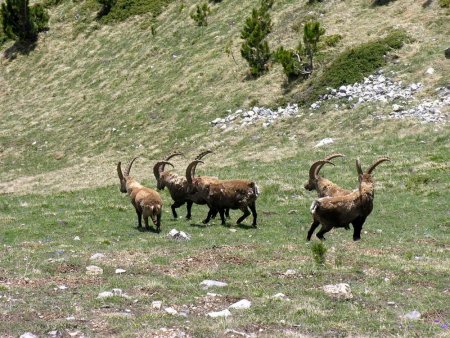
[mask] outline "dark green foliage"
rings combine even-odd
[[[8,38],[22,42],[31,43],[36,41],[39,32],[48,29],[47,22],[48,24],[49,17],[43,6],[39,4],[29,7],[29,0],[8,0],[4,3],[2,3],[2,15],[3,31]]]
[[[207,3],[203,3],[202,5],[197,5],[195,10],[194,10],[190,13],[190,17],[194,20],[199,27],[208,25],[207,21],[207,17],[210,12],[210,9]]]
[[[318,96],[326,92],[327,87],[337,88],[343,85],[351,84],[362,80],[364,77],[369,75],[386,63],[384,56],[391,50],[401,48],[403,44],[408,38],[405,32],[400,30],[394,30],[387,37],[363,44],[346,50],[342,53],[326,68],[321,76],[314,81],[306,96],[306,101],[311,101],[316,100]]]
[[[318,265],[325,265],[326,255],[327,250],[325,246],[322,242],[313,242],[311,246],[311,249],[313,257],[315,261]]]
[[[325,0],[308,0],[308,4],[313,4],[318,2],[322,2]]]
[[[271,57],[271,53],[267,41],[265,40],[267,36],[271,31],[272,27],[271,19],[269,13],[270,8],[273,6],[273,0],[262,0],[259,9],[254,8],[252,11],[252,15],[246,19],[244,26],[241,32],[241,38],[245,40],[241,47],[241,56],[246,59],[250,67],[250,73],[254,76],[261,76],[268,68],[268,63]]]
[[[127,19],[132,16],[145,14],[146,13],[151,13],[155,17],[159,15],[163,10],[167,4],[171,3],[174,0],[117,0],[116,3],[107,14],[101,17],[100,22],[107,24],[112,23],[125,21]]]
[[[209,2],[216,4],[222,2],[222,0],[209,0]]]
[[[439,0],[439,3],[440,7],[446,8],[450,8],[450,0]]]
[[[48,30],[48,25],[49,17],[48,13],[42,4],[36,4],[30,7],[30,13],[37,30],[37,32],[41,32],[47,30]]]
[[[313,68],[313,59],[314,55],[317,51],[317,45],[321,36],[325,34],[325,29],[320,26],[320,22],[315,21],[305,23],[304,30],[303,40],[305,47],[306,53],[308,57],[309,61],[309,68],[312,72]]]
[[[102,5],[102,6],[99,12],[98,13],[98,17],[102,17],[108,14],[116,3],[118,1],[116,0],[97,0],[98,3]]]
[[[322,37],[319,43],[319,45],[325,46],[328,47],[334,47],[341,41],[343,37],[339,34],[332,34],[334,35],[329,35]],[[320,47],[319,48],[320,50]]]
[[[275,51],[274,56],[274,60],[282,65],[284,72],[288,78],[294,78],[304,73],[304,69],[302,61],[302,52],[301,45],[295,50],[287,50],[282,47],[280,47]]]
[[[7,40],[8,42],[8,38],[4,32],[3,25],[3,17],[0,12],[0,48]],[[1,7],[0,10],[1,12]]]

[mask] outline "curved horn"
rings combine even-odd
[[[202,152],[194,159],[196,160],[200,160],[205,156],[208,154],[213,153],[214,153],[214,152],[210,150],[207,150]]]
[[[161,172],[165,171],[164,170],[165,165],[167,164],[173,167],[174,167],[173,164],[167,161],[160,161],[156,163],[153,168],[153,172],[156,179],[159,179],[160,177]]]
[[[362,172],[361,164],[359,159],[360,158],[356,159],[356,167],[358,175],[359,177],[359,175],[363,175],[363,170]]]
[[[167,157],[166,157],[165,161],[168,161],[172,158],[176,156],[183,156],[183,153],[178,152],[174,152],[176,153],[173,153]]]
[[[309,174],[310,179],[314,179],[316,178],[321,167],[326,163],[332,164],[333,166],[335,165],[331,162],[326,160],[320,160],[313,163],[310,169]],[[320,165],[320,169],[319,167]]]
[[[371,174],[374,169],[380,164],[383,162],[388,161],[390,161],[391,160],[387,157],[384,157],[380,158],[376,161],[368,168],[366,172],[367,174]]]
[[[130,162],[126,169],[125,168],[124,176],[129,176],[129,175],[132,165],[134,162],[138,157],[139,156],[135,157],[130,161]]]
[[[124,180],[123,174],[121,168],[121,162],[119,161],[117,165],[117,170],[119,178],[121,181]]]
[[[340,153],[334,153],[324,158],[324,160],[329,161],[335,158],[340,157],[344,157],[346,156]]]
[[[186,170],[186,178],[189,185],[192,184],[192,180],[195,174],[195,170],[198,163],[200,163],[204,164],[204,162],[200,160],[195,160],[189,164]]]

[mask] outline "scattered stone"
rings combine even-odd
[[[286,276],[294,275],[296,274],[296,270],[292,269],[288,269],[284,274]]]
[[[426,74],[431,75],[433,75],[435,70],[433,70],[435,69],[431,67],[426,70]]]
[[[248,338],[253,337],[257,337],[254,334],[250,335],[244,332],[237,331],[232,329],[228,329],[225,331],[225,335],[227,335],[229,334],[233,336],[240,336]]]
[[[162,303],[162,301],[153,301],[152,303],[152,307],[153,309],[157,309],[157,310],[161,309]]]
[[[103,269],[99,267],[94,265],[91,265],[86,267],[86,274],[91,275],[99,275],[103,274]]]
[[[229,309],[247,309],[251,307],[251,302],[246,299],[243,299],[229,306]]]
[[[93,254],[90,258],[90,260],[99,260],[105,257],[105,255],[101,253],[97,253]]]
[[[78,241],[80,241],[80,237],[79,236],[75,236],[73,239],[73,240]]]
[[[275,299],[284,300],[289,301],[290,300],[285,294],[281,293],[278,293],[274,295],[270,298]]]
[[[396,303],[392,301],[388,301],[387,304],[388,305],[392,306],[396,305]]]
[[[178,313],[178,311],[171,307],[166,307],[168,308],[164,308],[164,311],[169,314],[173,315],[177,315]]]
[[[404,319],[411,320],[417,320],[421,318],[421,313],[419,311],[415,310],[412,310],[414,311],[408,313],[403,316]]]
[[[38,336],[30,332],[27,332],[23,334],[19,337],[22,338],[38,338]]]
[[[182,231],[179,231],[175,229],[173,229],[169,232],[168,236],[169,238],[177,240],[190,240],[191,238],[189,235]]]
[[[63,336],[62,333],[57,330],[52,330],[54,331],[50,331],[46,334],[50,337],[58,337],[58,338]]]
[[[210,312],[206,315],[212,318],[225,317],[231,316],[231,312],[227,309],[224,310],[216,312]]]
[[[334,140],[331,138],[325,138],[318,142],[315,146],[315,148],[323,146],[329,144],[334,143]]]
[[[226,282],[217,281],[211,280],[205,280],[200,283],[200,286],[204,287],[203,288],[203,289],[207,289],[211,287],[224,287],[228,285]]]
[[[99,293],[97,297],[97,299],[102,299],[112,297],[115,295],[111,292],[109,291],[105,291],[100,293]]]
[[[401,105],[395,104],[391,106],[393,107],[392,108],[394,112],[398,112],[404,109],[403,108]]]
[[[214,297],[221,296],[219,294],[207,292],[209,293],[205,294],[210,297]]]
[[[353,297],[349,284],[345,283],[338,283],[340,284],[332,285],[327,285],[323,286],[323,290],[328,294],[334,298],[341,299],[352,299]]]
[[[64,285],[60,285],[56,287],[60,290],[64,290],[68,288],[68,287]]]
[[[66,320],[70,321],[75,320],[75,317],[73,316],[68,316],[70,317],[66,317]]]
[[[229,230],[229,231],[234,233],[235,231],[236,233],[237,229],[232,228],[230,229]]]
[[[121,274],[126,272],[126,270],[119,268],[118,267],[115,271],[116,274]]]

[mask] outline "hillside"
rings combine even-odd
[[[50,30],[40,34],[36,48],[25,54],[18,53],[10,40],[0,47],[0,244],[0,296],[9,301],[0,305],[0,336],[17,336],[27,331],[43,335],[52,330],[102,336],[233,336],[227,329],[255,336],[446,336],[450,311],[448,304],[450,178],[449,113],[450,60],[444,57],[450,30],[450,13],[436,1],[388,1],[386,5],[373,6],[369,0],[343,1],[331,0],[309,5],[306,1],[276,0],[270,12],[273,28],[267,39],[272,50],[280,46],[293,49],[301,38],[298,29],[311,18],[320,21],[328,36],[340,34],[343,39],[319,52],[314,75],[306,81],[288,81],[279,63],[258,79],[248,77],[248,63],[240,56],[242,24],[257,2],[244,0],[238,3],[228,0],[212,5],[207,27],[197,27],[189,16],[197,1],[160,1],[154,16],[149,13],[106,24],[94,19],[100,6],[93,1],[62,1],[50,8]],[[127,198],[119,194],[116,164],[140,155],[131,174],[148,186],[155,187],[152,165],[175,150],[183,152],[186,157],[174,159],[175,171],[182,174],[190,160],[205,148],[214,150],[197,169],[198,174],[230,178],[253,178],[263,191],[258,200],[259,230],[242,225],[234,232],[214,221],[212,227],[199,224],[206,208],[194,206],[193,221],[171,220],[168,190],[161,192],[164,202],[163,234],[141,233],[134,228],[135,214]],[[376,169],[375,209],[364,227],[363,241],[351,242],[351,231],[338,229],[327,234],[328,257],[324,268],[316,265],[305,239],[310,220],[309,207],[316,195],[303,189],[312,162],[334,152],[344,153],[346,158],[333,160],[335,167],[324,169],[327,177],[350,189],[357,185],[354,160],[360,158],[365,169],[379,156],[389,156],[393,161]],[[388,52],[382,69],[371,77],[409,91],[411,97],[365,100],[357,104],[348,97],[355,86],[335,90],[343,99],[330,98],[313,107],[300,104],[293,116],[279,118],[267,125],[265,119],[243,125],[244,116],[223,128],[210,122],[249,111],[276,111],[299,102],[339,55],[350,48],[386,37],[394,30],[404,31],[409,36],[401,48]],[[204,315],[247,296],[256,306],[229,319],[212,320]],[[439,122],[426,123],[420,118],[401,118],[401,113],[431,102],[438,102]],[[349,282],[356,297],[350,301],[330,300],[322,291],[322,285]],[[231,285],[214,301],[197,285],[204,279],[226,280]],[[103,276],[89,276],[84,273],[93,253],[105,253]],[[99,292],[121,287],[131,299],[95,300]],[[189,308],[188,317],[168,315],[151,307],[157,299],[181,312]],[[167,240],[166,234],[175,227],[191,234],[193,239],[187,243]],[[410,322],[403,317],[414,309],[422,312],[421,320]],[[278,292],[286,293],[291,302],[275,301],[269,297]],[[318,148],[317,143],[329,137],[333,142]],[[118,266],[128,271],[124,276],[113,273]],[[291,276],[284,273],[291,268],[297,271]],[[234,221],[241,211],[232,212]]]

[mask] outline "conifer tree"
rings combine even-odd
[[[307,22],[304,27],[304,34],[303,39],[307,56],[308,56],[310,72],[313,70],[313,57],[317,50],[317,44],[321,36],[325,34],[325,29],[321,27],[319,22]]]
[[[246,59],[250,67],[250,73],[254,76],[259,76],[267,70],[268,63],[271,57],[270,49],[267,41],[265,40],[267,36],[271,31],[272,27],[271,19],[269,13],[269,11],[273,5],[273,0],[261,0],[261,4],[259,9],[254,8],[252,11],[252,15],[246,19],[245,24],[241,32],[241,38],[245,40],[241,47],[241,56]]]

